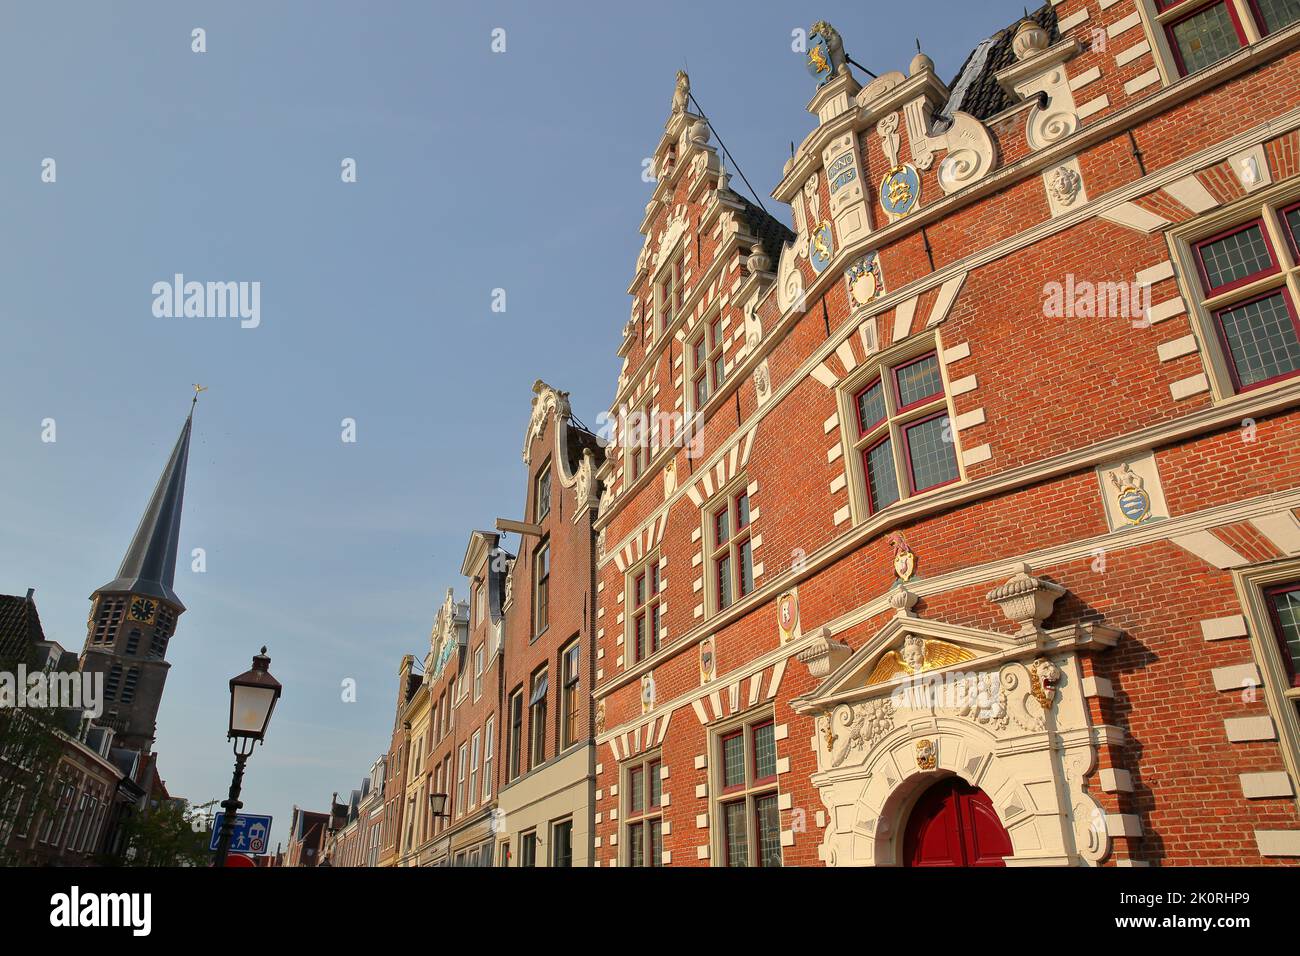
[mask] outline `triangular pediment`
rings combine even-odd
[[[807,699],[812,703],[837,699],[847,694],[860,695],[864,692],[887,694],[900,683],[920,675],[955,669],[978,669],[1005,658],[1010,651],[1032,651],[1033,646],[1009,636],[990,631],[900,615],[890,621],[828,676]]]

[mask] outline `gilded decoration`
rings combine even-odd
[[[867,686],[879,684],[903,675],[910,676],[971,660],[976,656],[967,650],[945,641],[927,639],[914,635],[908,635],[899,651],[890,650],[881,657],[866,682]]]

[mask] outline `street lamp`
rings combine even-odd
[[[270,659],[266,654],[267,647],[263,646],[260,653],[253,658],[252,668],[229,681],[231,698],[228,734],[228,740],[234,740],[235,768],[228,799],[221,804],[225,812],[221,834],[215,858],[215,866],[225,866],[234,829],[236,813],[243,806],[239,799],[245,762],[257,743],[263,740],[275,705],[281,694],[282,686],[268,671]]]
[[[438,818],[443,818],[451,816],[445,812],[448,799],[448,793],[430,793],[428,796],[431,816]]]

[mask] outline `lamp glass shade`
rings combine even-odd
[[[448,794],[444,793],[430,793],[429,797],[430,811],[433,816],[444,816],[448,798]]]
[[[263,738],[274,706],[277,694],[272,688],[235,685],[232,689],[232,701],[230,731],[231,736]]]

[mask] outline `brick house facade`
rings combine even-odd
[[[402,851],[401,842],[409,741],[409,728],[402,715],[421,682],[421,678],[413,673],[414,657],[408,654],[401,659],[398,675],[398,690],[394,715],[394,727],[385,764],[383,824],[378,866],[385,867],[398,865]]]
[[[594,753],[592,693],[594,670],[594,519],[599,500],[596,475],[604,454],[595,435],[573,422],[567,394],[538,381],[534,386],[534,400],[522,451],[527,474],[523,520],[499,520],[499,528],[520,533],[520,555],[510,568],[509,596],[505,604],[503,730],[497,862],[502,866],[589,866],[593,856]]]
[[[1299,857],[1296,581],[1300,582],[1298,251],[1300,232],[1300,29],[1287,6],[1234,1],[1060,0],[979,45],[950,87],[923,54],[861,87],[833,27],[816,23],[808,36],[814,128],[787,163],[773,197],[793,208],[793,234],[731,190],[707,122],[692,112],[684,73],[654,159],[658,180],[645,215],[612,417],[621,427],[600,475],[606,490],[598,518],[596,865],[890,865],[933,862],[1077,865],[1294,864]]]

